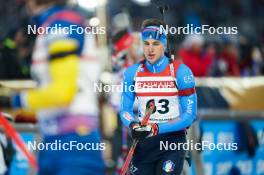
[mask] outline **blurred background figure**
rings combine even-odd
[[[32,37],[28,37],[26,33],[21,29],[18,29],[18,30],[8,36],[4,37],[0,44],[0,51],[1,49],[0,58],[0,79],[4,79],[8,80],[13,79],[29,79],[30,77],[30,70],[29,70],[31,59],[32,45],[33,41],[34,41]]]
[[[220,53],[214,61],[213,73],[211,74],[214,76],[240,76],[239,62],[238,57],[238,51],[235,45],[231,43],[227,43],[222,46],[222,51],[221,49]]]
[[[120,85],[123,80],[123,74],[128,67],[139,61],[143,59],[143,51],[141,45],[142,45],[139,32],[133,32],[126,28],[124,30],[120,25],[118,31],[113,34],[112,41],[113,47],[111,59],[112,67],[112,79],[111,84]],[[116,173],[119,174],[128,150],[128,146],[131,141],[127,128],[123,126],[120,120],[119,113],[120,113],[121,91],[117,92],[111,92],[109,100],[110,105],[112,106],[114,111],[117,118],[117,127],[114,134],[112,138],[112,159],[114,160],[116,167]],[[115,25],[118,26],[118,24]]]
[[[262,52],[259,44],[253,45],[248,44],[250,43],[246,43],[240,46],[242,51],[241,56],[242,57],[240,65],[240,70],[241,76],[252,76],[263,75],[264,67],[264,62],[263,49],[262,47]]]
[[[0,97],[0,107],[13,108],[24,108],[36,110],[44,144],[60,142],[63,146],[57,147],[59,150],[44,149],[39,152],[39,175],[48,175],[70,174],[83,175],[92,174],[100,175],[104,174],[104,163],[101,151],[105,148],[100,144],[100,134],[98,126],[98,107],[96,94],[92,91],[94,83],[98,81],[100,70],[100,58],[96,51],[97,47],[96,44],[95,35],[89,34],[85,32],[80,32],[76,30],[70,30],[72,26],[83,28],[87,27],[84,18],[76,12],[65,7],[67,0],[28,0],[26,4],[30,13],[34,19],[35,24],[30,27],[44,28],[45,33],[32,33],[37,35],[32,56],[31,72],[33,77],[38,83],[38,87],[34,89],[17,93],[12,93],[8,95]],[[85,144],[89,143],[90,147],[82,147],[82,149],[70,145],[73,141],[77,144]],[[17,43],[23,43],[23,37],[21,33],[17,33],[16,37]],[[18,53],[23,57],[27,56],[27,51],[21,49]],[[62,30],[62,27],[68,27],[68,31]],[[55,30],[50,29],[55,26]],[[69,145],[66,148],[65,144]]]
[[[210,75],[209,74],[209,73],[213,60],[213,53],[210,54],[204,51],[204,37],[201,35],[188,35],[185,39],[183,43],[182,47],[179,51],[179,57],[182,59],[183,63],[190,67],[190,68],[193,72],[194,76],[202,77]]]
[[[35,36],[33,35],[27,35],[27,31],[25,30],[29,21],[28,15],[27,15],[25,7],[25,3],[22,1],[15,1],[14,0],[7,2],[1,2],[0,13],[0,33],[1,31],[0,38],[0,79],[30,79],[30,73],[29,69],[31,58],[32,48]]]

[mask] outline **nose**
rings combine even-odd
[[[150,44],[148,50],[149,52],[153,52],[154,48],[153,50],[153,46],[154,45]]]

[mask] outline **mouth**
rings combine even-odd
[[[155,57],[155,54],[148,54],[148,56],[151,60],[152,59]]]

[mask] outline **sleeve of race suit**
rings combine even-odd
[[[123,79],[123,89],[121,101],[120,116],[122,123],[127,127],[129,127],[130,123],[134,121],[137,121],[133,112],[133,107],[135,98],[134,85],[134,77],[138,68],[139,64],[135,64],[131,66],[125,71]]]
[[[84,34],[73,33],[69,34],[49,34],[49,39],[46,44],[48,49],[49,60],[48,61],[48,73],[50,78],[50,82],[45,87],[37,88],[31,90],[25,91],[12,97],[12,107],[19,108],[23,107],[35,110],[46,108],[55,107],[61,107],[69,105],[77,91],[77,80],[79,68],[79,53],[83,44]],[[56,24],[60,24],[64,27],[68,27],[73,24],[76,24],[63,20],[65,21],[55,21],[51,26]]]
[[[164,123],[158,124],[159,128],[159,134],[167,133],[170,132],[179,131],[185,129],[185,128],[190,126],[196,118],[197,116],[197,96],[195,91],[192,92],[194,93],[187,94],[189,95],[179,96],[179,106],[180,114],[179,119],[166,123]],[[192,72],[186,65],[182,64],[181,64],[176,74],[177,76],[176,78],[179,91],[184,90],[194,90],[195,86],[195,80]]]

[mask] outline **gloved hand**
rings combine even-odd
[[[158,125],[153,123],[151,124],[143,125],[139,122],[132,122],[130,125],[130,129],[131,135],[133,139],[137,139],[141,140],[147,138],[147,137],[156,136],[158,133]]]

